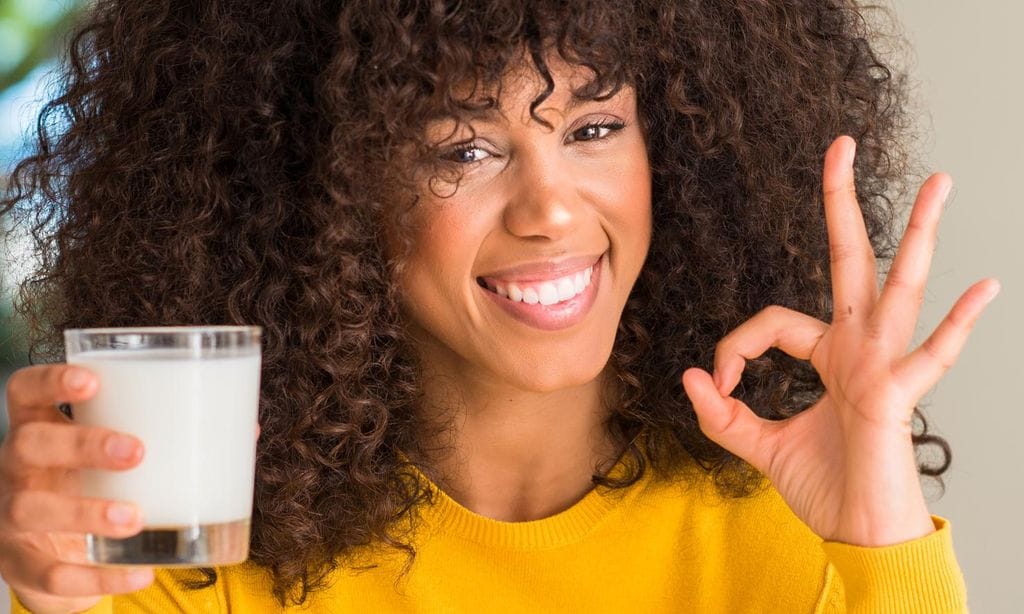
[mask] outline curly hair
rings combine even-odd
[[[650,471],[667,478],[689,467],[710,478],[725,496],[746,497],[765,485],[763,475],[704,436],[678,379],[686,366],[711,367],[717,340],[766,305],[779,304],[830,322],[831,286],[821,180],[823,152],[839,133],[857,139],[856,188],[877,258],[894,257],[894,223],[909,167],[906,79],[882,59],[863,8],[848,0],[745,1],[642,0],[638,2],[355,0],[345,2],[224,0],[212,2],[98,0],[72,36],[59,92],[39,118],[35,151],[16,165],[0,208],[33,234],[40,267],[21,287],[17,308],[31,323],[32,361],[62,359],[61,330],[71,327],[237,323],[263,325],[265,342],[250,561],[271,570],[276,599],[301,603],[361,547],[380,542],[414,554],[408,529],[431,492],[408,459],[428,457],[416,409],[422,388],[393,283],[402,258],[388,256],[383,231],[413,205],[383,186],[409,186],[411,164],[432,154],[422,128],[434,117],[460,117],[470,103],[463,85],[496,86],[525,56],[548,85],[533,108],[552,91],[547,52],[593,71],[594,78],[578,95],[596,99],[627,85],[635,89],[652,167],[653,238],[648,258],[624,310],[611,359],[618,386],[608,432],[623,448],[624,478],[594,477],[597,486],[620,489]],[[764,418],[783,419],[806,409],[824,390],[811,366],[773,350],[749,363],[735,394]],[[950,464],[951,451],[915,407],[914,449],[936,445],[944,456],[937,467],[919,459],[920,473],[939,478]]]

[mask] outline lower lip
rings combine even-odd
[[[603,254],[593,266],[590,283],[581,294],[575,296],[569,300],[551,305],[543,305],[538,302],[532,305],[521,301],[515,302],[501,296],[483,287],[476,286],[500,308],[517,320],[531,327],[547,331],[554,331],[569,328],[580,322],[587,314],[595,301],[605,258]]]

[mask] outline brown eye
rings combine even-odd
[[[459,164],[469,164],[483,160],[492,155],[486,149],[470,145],[461,145],[449,150],[441,155],[441,159]]]
[[[606,138],[612,133],[622,129],[626,125],[622,122],[614,121],[602,122],[592,123],[584,126],[572,133],[572,141],[587,141],[598,140]]]

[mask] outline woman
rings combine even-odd
[[[937,173],[923,183],[885,285],[878,290],[875,258],[893,258],[893,206],[903,171],[901,84],[875,56],[859,9],[845,2],[561,2],[129,3],[99,2],[74,42],[66,91],[47,108],[71,118],[64,134],[42,132],[39,153],[18,165],[4,209],[34,215],[43,267],[25,286],[20,307],[33,319],[37,357],[60,360],[59,332],[67,327],[218,323],[261,324],[266,338],[251,559],[245,565],[194,571],[100,569],[81,565],[81,534],[131,535],[142,526],[135,512],[74,496],[78,467],[130,468],[142,458],[142,442],[75,425],[53,408],[95,394],[95,378],[59,364],[23,369],[9,383],[11,430],[3,445],[2,568],[19,611],[270,611],[300,605],[319,611],[947,611],[965,608],[966,596],[946,519],[928,514],[917,473],[939,476],[950,464],[947,442],[928,433],[916,403],[956,359],[976,318],[999,289],[992,278],[972,285],[921,347],[909,348],[949,176]],[[940,445],[942,466],[916,465],[915,446]]]

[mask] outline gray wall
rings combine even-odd
[[[1011,386],[1024,381],[1020,350],[1024,345],[1024,197],[1021,190],[1024,165],[1024,119],[1021,102],[1024,97],[1024,40],[1019,33],[1024,20],[1024,4],[994,0],[965,3],[949,0],[890,0],[909,40],[908,68],[918,84],[922,151],[931,170],[951,173],[955,186],[944,214],[917,337],[922,340],[941,320],[963,290],[975,281],[992,275],[999,279],[1003,289],[979,320],[957,362],[926,399],[926,410],[935,431],[947,438],[953,450],[953,464],[945,476],[948,491],[941,499],[929,498],[931,511],[950,519],[956,550],[966,578],[972,611],[997,614],[1019,612],[1024,601],[1024,545],[1018,515],[1024,507],[1024,487],[1019,472],[1024,462],[1022,402]]]

